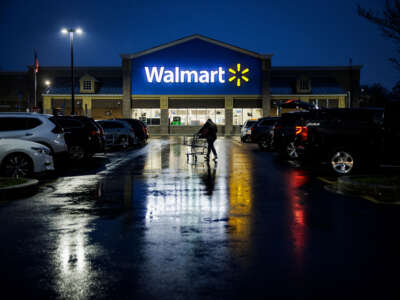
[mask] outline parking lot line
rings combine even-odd
[[[330,184],[334,184],[337,182],[335,181],[329,180],[326,178],[322,177],[318,177],[316,178],[323,182]]]
[[[381,204],[396,205],[400,205],[400,201],[392,202],[388,202],[380,201],[371,196],[367,195],[364,195],[360,197],[371,202],[375,204]]]

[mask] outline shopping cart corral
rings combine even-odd
[[[200,138],[200,135],[196,133],[191,137],[184,136],[184,142],[183,142],[188,148],[188,150],[186,154],[187,158],[187,162],[191,161],[190,159],[192,156],[192,160],[195,164],[198,160],[198,156],[205,156],[207,151],[207,143],[205,139]]]

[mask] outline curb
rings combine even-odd
[[[351,194],[356,195],[367,196],[372,197],[383,203],[390,203],[394,204],[400,201],[400,186],[395,185],[375,184],[360,182],[356,180],[359,178],[365,178],[371,176],[343,176],[338,178],[336,186],[339,192]]]
[[[28,179],[28,182],[22,184],[6,187],[0,188],[0,200],[7,200],[20,198],[25,196],[29,196],[32,195],[37,192],[38,189],[37,189],[39,181],[36,179]]]

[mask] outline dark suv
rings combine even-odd
[[[391,103],[385,110],[377,108],[337,109],[328,109],[320,111],[303,125],[298,128],[299,133],[295,142],[297,151],[302,158],[306,161],[313,162],[326,162],[330,167],[333,172],[339,175],[348,174],[361,166],[377,166],[382,163],[396,164],[400,162],[400,157],[395,146],[400,143],[400,126],[397,119],[400,112],[400,103]]]
[[[133,130],[135,135],[138,139],[140,143],[145,144],[147,140],[149,137],[147,125],[141,121],[136,119],[131,119],[125,118],[123,119],[116,119],[119,120],[124,121],[128,123],[129,123]]]
[[[260,149],[265,150],[272,149],[273,141],[273,137],[274,129],[275,125],[279,119],[278,117],[264,117],[266,118],[262,118],[258,119],[257,123],[252,126],[251,131],[251,141],[258,144],[260,148]]]
[[[92,119],[84,116],[54,116],[54,120],[64,129],[65,140],[68,148],[68,154],[69,158],[76,161],[81,160],[86,157],[91,157],[93,154],[104,151],[104,146],[105,142],[103,129]]]

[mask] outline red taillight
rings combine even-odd
[[[274,129],[277,130],[281,130],[282,128],[282,126],[280,125],[276,125]]]
[[[253,131],[254,129],[254,127],[251,127],[250,130]]]
[[[307,140],[308,134],[308,128],[305,126],[296,126],[296,135],[300,135],[302,141],[303,141]]]
[[[89,133],[90,135],[95,136],[99,134],[99,132],[97,131],[90,131]]]

